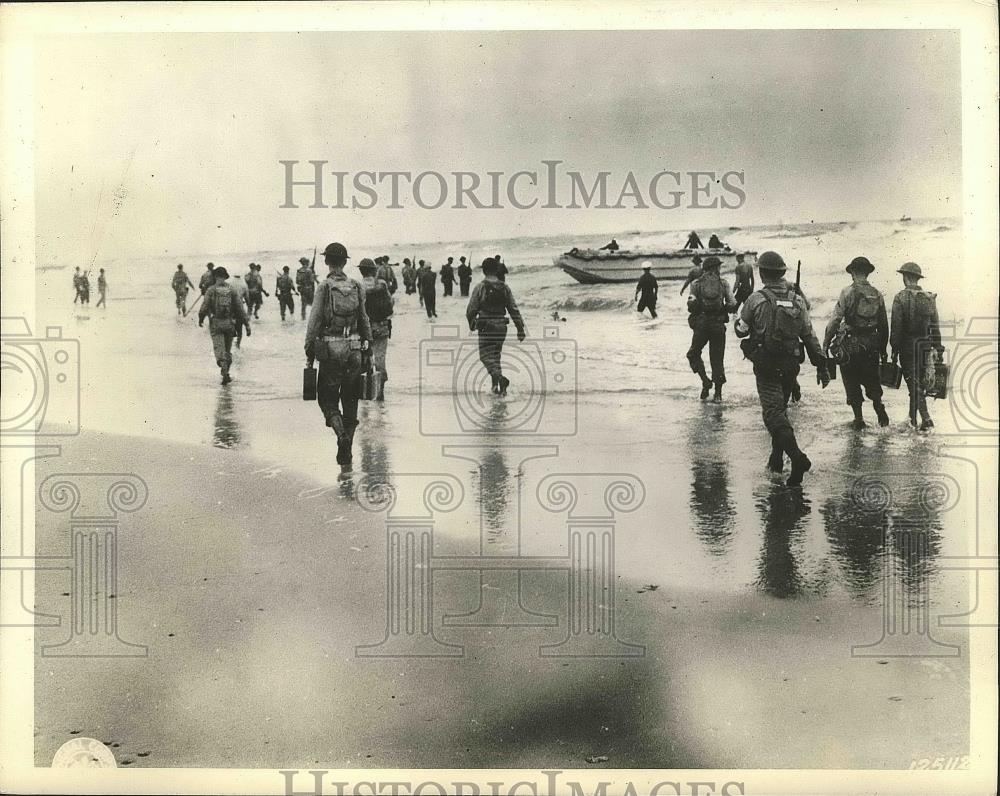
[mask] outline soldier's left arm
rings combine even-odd
[[[826,327],[823,345],[823,350],[827,350],[833,338],[839,329],[845,313],[845,294],[849,289],[842,292],[839,297],[835,306],[832,317]]]
[[[358,315],[358,319],[359,334],[362,339],[371,343],[373,339],[369,317],[368,317],[365,304],[365,291],[362,285],[355,283],[359,299]]]
[[[208,287],[204,295],[204,299],[200,308],[198,316],[200,325],[214,310],[214,304],[215,292],[213,287]]]
[[[880,297],[880,302],[878,319],[877,324],[877,343],[879,352],[885,356],[889,338],[889,323],[885,304],[884,297]]]
[[[526,333],[524,322],[511,289],[508,285],[506,288],[506,309],[514,323],[519,335],[525,335]]]

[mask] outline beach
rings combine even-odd
[[[514,383],[507,400],[475,394],[478,366],[460,298],[440,298],[438,323],[428,324],[414,296],[397,294],[386,403],[363,403],[352,469],[334,465],[335,442],[314,404],[300,400],[302,321],[280,321],[271,302],[236,356],[233,384],[220,388],[206,333],[190,318],[171,317],[169,296],[144,271],[105,312],[44,302],[41,315],[81,341],[82,433],[38,465],[37,482],[57,472],[134,472],[149,488],[146,506],[120,519],[117,600],[119,637],[149,649],[145,658],[36,658],[36,763],[47,766],[58,746],[77,735],[106,741],[121,766],[365,767],[905,768],[927,756],[968,754],[968,657],[899,656],[883,638],[886,582],[898,580],[914,617],[967,612],[968,582],[938,565],[973,544],[958,510],[925,502],[926,489],[976,488],[972,463],[939,456],[938,441],[907,430],[901,393],[886,396],[893,426],[854,434],[839,381],[823,392],[804,368],[802,401],[790,415],[815,465],[798,491],[764,468],[769,448],[749,369],[730,334],[725,403],[702,403],[684,357],[688,334],[676,286],[661,285],[661,321],[639,320],[627,310],[630,286],[579,287],[550,267],[509,259],[531,337],[524,348],[507,345],[505,365]],[[432,513],[431,634],[440,657],[372,657],[389,631],[389,514],[366,498],[386,484],[407,501],[436,479],[452,485],[452,506]],[[607,633],[580,633],[572,657],[543,651],[573,635],[567,588],[573,523],[596,505],[613,545],[613,656]],[[38,549],[49,556],[68,553],[68,518],[38,506]],[[818,334],[843,278],[832,264],[809,277]],[[38,578],[37,610],[65,616],[70,592],[68,572]],[[932,653],[965,647],[967,630],[933,626]],[[876,511],[862,502],[872,478],[890,486],[892,502]],[[476,557],[524,558],[525,570],[475,569]],[[603,489],[621,480],[633,501],[612,511]],[[581,507],[565,512],[556,483],[570,483]],[[38,632],[39,647],[66,639],[66,624]],[[608,589],[590,604],[600,617],[608,617]],[[934,410],[942,434],[955,427],[950,412]],[[920,533],[917,549],[903,539]]]
[[[662,283],[659,321],[638,318],[630,308],[631,285],[579,286],[550,263],[565,241],[506,241],[510,280],[530,332],[523,347],[508,341],[504,357],[513,385],[506,399],[486,395],[461,297],[438,298],[438,321],[429,324],[414,297],[397,292],[386,402],[363,402],[351,468],[334,465],[335,441],[315,403],[300,400],[303,321],[281,321],[272,297],[235,357],[233,384],[220,387],[206,329],[173,313],[169,262],[156,260],[113,269],[108,309],[71,307],[63,269],[39,272],[39,318],[81,342],[81,433],[38,464],[37,481],[59,472],[132,473],[148,485],[148,503],[119,519],[117,629],[122,640],[149,649],[143,658],[36,657],[36,763],[47,766],[58,746],[77,735],[107,742],[120,766],[353,767],[905,768],[929,755],[969,754],[968,657],[952,655],[969,640],[960,626],[917,633],[930,655],[902,656],[884,635],[887,583],[903,585],[892,607],[917,621],[969,611],[967,578],[939,566],[946,557],[968,555],[975,541],[953,501],[928,501],[926,495],[976,489],[975,465],[939,455],[940,437],[916,434],[905,424],[905,390],[886,395],[892,426],[853,433],[839,381],[821,391],[809,366],[802,370],[803,399],[789,414],[814,467],[799,490],[765,469],[769,448],[750,369],[729,333],[725,401],[703,403],[684,356],[690,336],[676,283]],[[854,233],[829,224],[819,235],[786,228],[747,231],[742,241],[804,257],[803,278],[819,336],[842,284],[844,258],[877,238],[884,247],[873,282],[889,293],[900,235],[892,224],[858,224]],[[69,555],[69,518],[38,505],[36,546],[47,555]],[[433,602],[402,631],[390,628],[393,588],[425,589]],[[70,598],[69,571],[38,578],[37,610],[65,616]],[[952,297],[959,286],[930,269],[945,321],[965,323],[968,308]],[[911,244],[947,250],[955,233],[927,221],[901,233]],[[388,649],[382,639],[407,634],[416,620],[424,648]],[[956,428],[948,403],[931,406],[943,436]],[[67,638],[65,625],[37,632],[40,648]],[[214,258],[238,273],[240,260],[269,261],[248,253]],[[395,543],[421,557],[417,564],[390,557]],[[387,490],[417,514],[377,503]],[[871,504],[879,483],[890,491],[886,505]],[[394,568],[406,564],[408,575],[390,583]]]

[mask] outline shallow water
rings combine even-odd
[[[696,400],[697,382],[684,358],[690,335],[677,283],[661,283],[660,320],[640,319],[631,309],[631,285],[580,286],[552,265],[551,258],[572,246],[601,245],[597,238],[502,240],[476,246],[386,246],[390,256],[428,258],[440,265],[445,254],[471,256],[474,261],[497,250],[511,266],[510,283],[522,307],[531,337],[523,347],[508,343],[504,366],[514,383],[504,403],[470,389],[481,383],[474,339],[464,321],[464,300],[439,296],[437,324],[429,325],[415,297],[397,293],[386,406],[363,405],[355,462],[356,471],[456,473],[474,496],[442,526],[438,543],[465,555],[531,549],[533,544],[549,555],[566,537],[551,533],[551,518],[540,518],[533,485],[548,472],[633,472],[645,486],[646,502],[640,512],[622,520],[618,564],[632,577],[649,582],[739,592],[753,590],[777,597],[820,597],[871,602],[878,597],[885,556],[898,555],[881,537],[916,510],[920,485],[938,473],[945,478],[974,478],[962,464],[938,458],[932,441],[899,428],[905,417],[905,391],[890,393],[886,399],[895,427],[858,436],[848,430],[849,410],[839,380],[823,392],[816,387],[811,367],[802,374],[805,402],[792,410],[801,445],[811,454],[815,469],[796,495],[763,472],[768,449],[751,374],[732,335],[728,335],[726,402],[720,408]],[[263,463],[260,476],[285,468],[316,476],[322,482],[336,483],[332,440],[324,430],[317,406],[300,401],[303,323],[298,317],[282,323],[274,297],[267,300],[234,364],[235,383],[223,389],[219,384],[207,330],[175,315],[169,281],[178,259],[196,283],[207,256],[106,264],[111,290],[107,309],[76,309],[71,303],[70,270],[46,270],[38,273],[39,324],[62,326],[81,341],[84,428],[248,451]],[[733,247],[776,248],[792,266],[803,260],[803,285],[812,302],[819,337],[841,287],[849,283],[843,265],[856,255],[867,255],[879,267],[871,281],[891,298],[900,285],[895,270],[905,259],[924,264],[927,287],[938,292],[943,321],[963,321],[971,309],[960,280],[944,278],[961,238],[954,221],[876,222],[748,229],[723,236]],[[895,511],[903,520],[859,513],[851,491],[860,475],[914,473],[895,476]],[[958,514],[922,517],[922,523],[935,529],[928,557],[965,553]],[[271,284],[278,265],[294,265],[299,251],[216,254],[210,259],[238,273],[238,263],[263,262]],[[621,247],[677,246],[682,233],[619,235]],[[946,406],[933,407],[941,432],[952,424]],[[921,564],[918,580],[934,577],[933,563]],[[442,444],[462,447],[442,456]]]

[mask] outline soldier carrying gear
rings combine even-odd
[[[231,382],[230,369],[232,361],[232,344],[237,332],[237,325],[241,329],[245,327],[247,337],[251,335],[250,325],[243,304],[234,288],[226,282],[229,276],[228,271],[221,266],[213,270],[216,282],[205,291],[203,304],[199,310],[199,326],[203,326],[205,317],[209,318],[209,329],[216,361],[221,370],[223,386]]]
[[[437,317],[436,308],[436,283],[437,275],[433,270],[431,266],[421,261],[421,266],[417,273],[417,280],[422,304],[429,319]]]
[[[263,282],[260,271],[262,266],[250,262],[248,275],[244,279],[247,289],[247,304],[248,314],[251,313],[255,319],[259,317],[258,312],[262,304],[262,295],[268,295],[263,288]]]
[[[293,319],[295,309],[293,296],[296,292],[295,284],[292,278],[289,274],[290,268],[284,265],[282,274],[277,276],[275,290],[277,296],[279,300],[279,305],[281,320],[285,321],[286,309]]]
[[[408,296],[416,291],[416,268],[407,257],[403,261],[402,275],[404,283],[405,292]]]
[[[460,257],[460,263],[456,270],[460,287],[460,293],[462,297],[468,297],[472,279],[472,270],[470,266],[466,261],[466,256]]]
[[[741,348],[752,363],[764,422],[772,438],[772,451],[767,463],[770,471],[782,472],[784,454],[789,455],[791,471],[787,484],[800,485],[804,474],[810,469],[811,463],[806,454],[799,449],[794,431],[787,416],[787,402],[799,370],[799,344],[804,343],[809,359],[817,368],[817,380],[825,388],[830,380],[821,348],[813,331],[805,301],[783,277],[786,267],[782,258],[776,252],[764,252],[757,263],[764,287],[751,295],[744,304],[736,324],[736,335],[744,339]]]
[[[755,279],[752,265],[745,262],[745,254],[737,254],[734,275],[734,299],[738,309],[754,291],[755,285]]]
[[[453,262],[454,257],[448,257],[447,262],[440,268],[440,276],[443,289],[443,295],[449,297],[453,295],[453,287],[455,280],[455,276]]]
[[[361,284],[345,275],[344,268],[349,257],[346,249],[341,243],[330,243],[324,251],[324,260],[329,269],[328,277],[318,285],[305,336],[305,353],[310,367],[315,359],[320,362],[317,380],[317,398],[327,426],[334,430],[338,441],[337,463],[343,465],[351,464],[354,433],[358,423],[357,414],[359,397],[358,376],[364,371],[372,340],[372,333],[365,305],[365,291]]]
[[[479,356],[484,367],[491,376],[493,392],[504,396],[511,381],[503,375],[501,363],[502,348],[507,334],[508,313],[516,326],[518,340],[523,341],[526,336],[525,326],[510,287],[500,280],[498,274],[498,262],[492,258],[486,258],[482,264],[484,278],[473,290],[467,306],[466,314],[470,329],[479,333]]]
[[[213,263],[209,262],[206,266],[206,270],[202,275],[199,282],[199,288],[203,297],[207,293],[208,288],[215,284],[215,277],[214,273],[215,267]]]
[[[900,362],[909,395],[908,417],[910,425],[916,426],[918,412],[921,420],[920,431],[928,431],[934,427],[927,407],[925,391],[925,378],[933,357],[943,355],[944,349],[942,344],[935,293],[926,292],[918,285],[923,271],[917,263],[907,262],[897,270],[903,276],[904,288],[894,297],[891,320],[890,342],[893,363]]]
[[[889,419],[882,401],[883,392],[879,372],[879,363],[887,360],[886,347],[889,335],[888,322],[883,298],[880,292],[869,283],[867,276],[876,269],[864,256],[852,260],[845,270],[852,275],[853,282],[841,292],[832,317],[826,328],[823,351],[832,352],[840,364],[847,402],[854,412],[853,428],[860,430],[867,426],[862,413],[863,404],[862,387],[873,404],[880,426],[889,426]]]
[[[386,366],[387,348],[392,329],[393,300],[387,283],[377,276],[378,269],[375,263],[367,257],[359,262],[359,270],[363,277],[363,286],[365,290],[365,307],[372,333],[372,360],[381,375],[376,401],[384,401],[384,387],[388,377]]]
[[[688,299],[689,325],[693,332],[691,345],[686,355],[692,371],[700,376],[702,387],[700,397],[703,401],[708,398],[711,387],[715,386],[714,403],[722,402],[722,387],[726,380],[724,364],[726,328],[730,314],[737,310],[728,282],[719,275],[721,260],[713,256],[704,260],[703,275],[693,283]],[[708,379],[701,353],[708,343],[713,378]]]
[[[309,259],[302,256],[299,260],[300,266],[295,275],[295,281],[298,293],[301,299],[301,317],[304,321],[307,316],[307,308],[312,305],[314,297],[315,289],[318,279],[315,273],[311,267]]]
[[[182,264],[178,264],[177,269],[174,274],[171,281],[171,286],[175,294],[175,302],[178,314],[186,316],[187,311],[186,300],[188,289],[194,290],[195,286],[184,271]]]
[[[384,255],[375,261],[377,267],[375,277],[385,282],[390,295],[394,295],[398,288],[397,280],[392,267],[389,262],[389,257]]]

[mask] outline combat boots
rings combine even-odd
[[[343,434],[338,437],[338,449],[336,458],[336,462],[341,465],[348,465],[352,463],[353,457],[353,441],[355,430],[357,425],[356,423],[349,429],[345,429]]]
[[[886,411],[885,406],[881,403],[876,403],[874,406],[878,421],[880,427],[886,427],[890,425],[890,419]]]
[[[769,470],[776,473],[780,473],[783,471],[784,453],[778,440],[772,437],[772,446],[771,453],[767,462],[767,466]]]
[[[862,406],[857,404],[852,404],[851,406],[854,413],[854,419],[852,423],[852,428],[859,431],[868,427],[863,417]]]
[[[781,448],[788,454],[791,465],[791,471],[786,483],[790,486],[796,486],[801,485],[804,474],[811,469],[811,462],[807,455],[798,447],[794,433],[790,428],[777,434],[776,442],[780,442]]]
[[[711,381],[703,371],[700,375],[702,382],[702,388],[699,399],[704,400],[708,399],[712,386]]]
[[[223,385],[228,385],[232,380],[230,373],[230,366],[228,363],[221,366],[221,376],[222,374],[221,383]]]
[[[713,399],[712,399],[714,403],[722,403],[722,384],[716,384]]]

